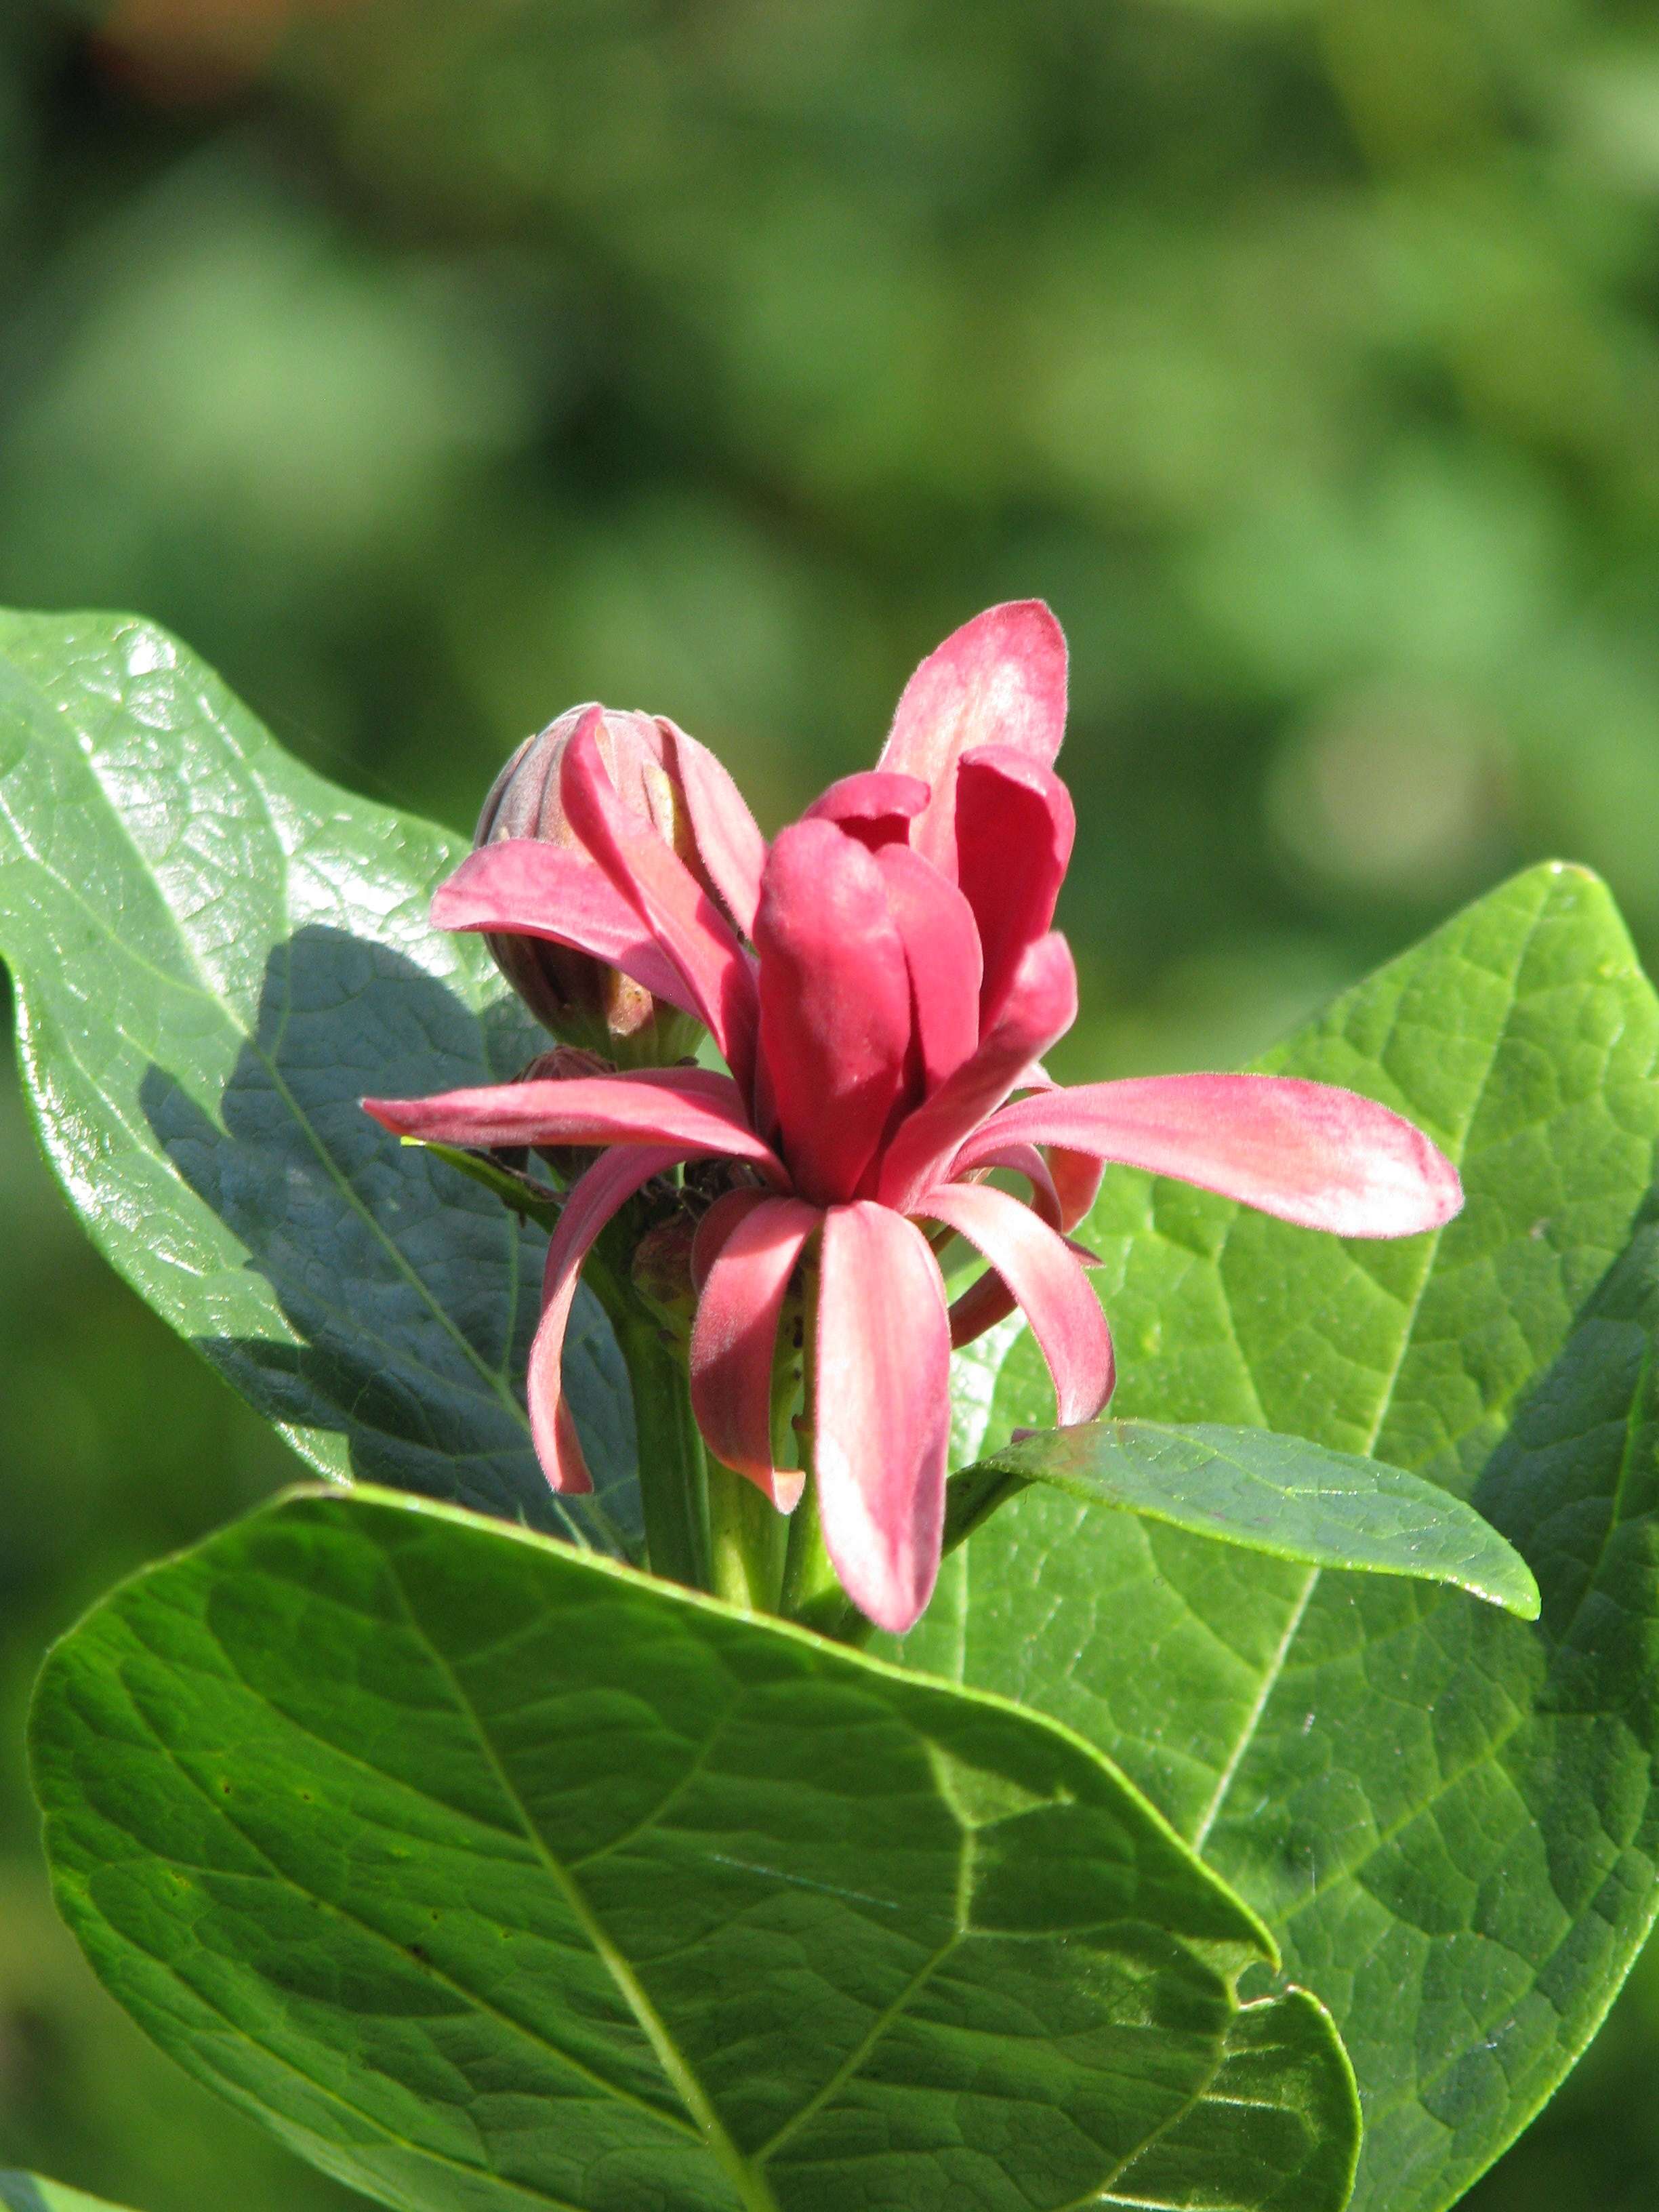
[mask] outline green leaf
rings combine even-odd
[[[0,615],[0,946],[15,975],[22,1068],[44,1146],[93,1237],[133,1286],[283,1431],[317,1469],[454,1498],[617,1551],[637,1533],[628,1381],[597,1307],[584,1297],[576,1324],[571,1384],[600,1492],[598,1504],[553,1499],[538,1472],[517,1388],[537,1308],[543,1238],[449,1165],[380,1132],[359,1109],[362,1092],[416,1093],[506,1077],[540,1048],[476,939],[440,937],[425,921],[429,890],[461,854],[456,840],[331,787],[289,759],[210,672],[165,633],[127,618]]]
[[[1195,2205],[1335,2212],[1347,2199],[1358,2123],[1349,2069],[1326,2014],[1300,1991],[1239,2007],[1237,1974],[1271,1958],[1265,1930],[1097,1753],[1050,1721],[899,1670],[540,1538],[433,1504],[367,1491],[295,1495],[117,1592],[54,1651],[36,1697],[33,1749],[58,1902],[106,1984],[188,2070],[339,2178],[410,2212],[519,2212],[533,2204],[600,2212],[846,2212],[848,2207]]]
[[[1441,1488],[1385,1463],[1259,1429],[1112,1419],[1025,1434],[952,1480],[952,1504],[960,1494],[979,1523],[1005,1479],[1012,1491],[1040,1483],[1089,1505],[1124,1510],[1217,1540],[1307,1565],[1449,1583],[1530,1620],[1540,1609],[1537,1585],[1525,1562],[1481,1515]]]
[[[1291,1230],[1202,1194],[1114,1170],[1090,1229],[1119,1346],[1126,1416],[1260,1425],[1398,1463],[1474,1502],[1522,1553],[1544,1595],[1536,1628],[1424,1584],[1312,1571],[1034,1491],[997,1516],[948,1565],[940,1602],[905,1649],[911,1661],[1049,1710],[1105,1749],[1276,1928],[1291,1971],[1331,2004],[1354,2060],[1368,2124],[1356,2203],[1366,2212],[1432,2212],[1456,2200],[1553,2092],[1597,2027],[1655,1917],[1659,1832],[1655,1759],[1659,1686],[1654,1231],[1644,1225],[1659,1128],[1659,1010],[1603,889],[1580,872],[1551,865],[1508,884],[1339,1002],[1267,1064],[1369,1091],[1419,1120],[1462,1164],[1468,1204],[1438,1236],[1395,1244],[1343,1243]],[[989,1443],[1050,1417],[1030,1342],[1007,1328],[964,1373],[963,1420]]]
[[[119,2212],[119,2209],[82,2192],[28,2173],[14,2170],[0,2172],[0,2212]]]

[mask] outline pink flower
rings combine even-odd
[[[474,853],[435,896],[438,926],[543,938],[599,957],[706,1024],[731,1073],[684,1068],[471,1090],[422,1100],[366,1103],[396,1133],[469,1146],[586,1145],[604,1149],[572,1190],[548,1252],[544,1310],[527,1389],[536,1444],[555,1489],[590,1486],[559,1380],[562,1343],[581,1262],[606,1221],[648,1179],[675,1163],[715,1158],[747,1164],[755,1181],[715,1201],[698,1233],[690,1364],[693,1409],[711,1451],[791,1510],[804,1478],[773,1465],[770,1413],[775,1340],[792,1279],[815,1241],[817,1273],[813,1463],[825,1545],[849,1596],[880,1626],[902,1632],[927,1604],[939,1563],[948,1442],[950,1352],[1018,1304],[1047,1358],[1062,1424],[1093,1419],[1114,1386],[1111,1338],[1069,1230],[1091,1201],[1104,1163],[1122,1162],[1202,1186],[1290,1221],[1348,1237],[1394,1237],[1437,1227],[1462,1202],[1455,1169],[1419,1131],[1380,1105],[1336,1087],[1261,1076],[1210,1073],[1055,1088],[1039,1062],[1076,1017],[1074,966],[1051,917],[1073,841],[1073,810],[1054,769],[1066,696],[1065,641],[1046,606],[1028,601],[992,608],[950,637],[911,678],[877,769],[836,784],[769,848],[734,786],[707,750],[676,732],[677,767],[700,868],[694,872],[611,785],[598,744],[602,709],[591,708],[563,753],[560,798],[575,845],[510,841]],[[979,1249],[988,1272],[949,1310],[935,1249],[951,1231]],[[984,1180],[999,1167],[1024,1180],[1028,1202]]]

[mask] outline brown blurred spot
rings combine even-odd
[[[306,18],[340,12],[359,0],[111,0],[93,37],[93,50],[105,69],[147,99],[170,105],[210,103],[229,96],[263,74],[291,30]]]

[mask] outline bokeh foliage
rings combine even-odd
[[[1066,763],[1084,823],[1065,916],[1083,954],[1086,1014],[1065,1073],[1229,1062],[1519,861],[1560,850],[1604,872],[1650,957],[1659,950],[1659,35],[1648,9],[1596,0],[18,0],[0,21],[0,603],[141,606],[214,659],[294,749],[345,782],[463,825],[510,744],[577,697],[665,708],[725,752],[770,822],[871,751],[908,666],[952,623],[997,596],[1044,593],[1072,634],[1075,705]],[[0,1509],[0,2154],[158,2212],[230,2200],[253,2212],[340,2202],[166,2071],[94,1992],[46,1910],[16,1753],[21,1698],[44,1640],[117,1573],[228,1516],[289,1471],[287,1453],[109,1277],[68,1222],[8,1097],[0,1128],[0,1395],[8,1468]],[[1659,2185],[1659,1976],[1636,1984],[1577,2083],[1478,2195],[1485,2212],[1648,2206]]]

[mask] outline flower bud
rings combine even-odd
[[[635,1287],[670,1321],[688,1330],[697,1302],[690,1263],[696,1223],[684,1209],[649,1228],[635,1248],[629,1270]]]
[[[488,934],[485,940],[502,975],[540,1022],[557,1037],[600,1054],[617,1066],[666,1066],[694,1052],[702,1032],[696,1020],[592,955],[526,935]],[[485,801],[475,836],[475,848],[508,839],[534,839],[579,848],[560,798],[560,773],[564,750],[589,708],[574,707],[518,748],[498,776]],[[646,818],[670,846],[696,866],[684,805],[671,770],[672,754],[656,720],[647,714],[605,710],[599,748],[619,796],[629,808]]]
[[[617,1073],[614,1062],[590,1049],[562,1044],[532,1060],[513,1079],[519,1083],[570,1080],[613,1075]],[[596,1157],[591,1148],[544,1145],[532,1147],[536,1155],[555,1175],[562,1187],[572,1185]],[[507,1166],[526,1166],[532,1148],[526,1146],[516,1158],[499,1152],[497,1157]]]

